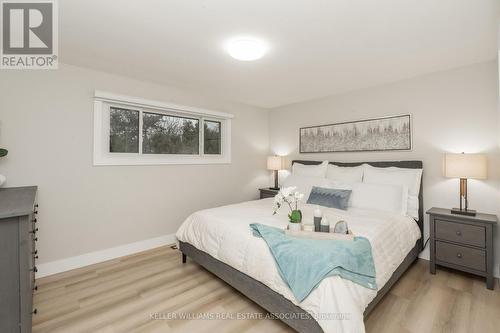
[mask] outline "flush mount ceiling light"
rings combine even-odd
[[[265,54],[267,50],[267,46],[263,41],[253,38],[245,37],[230,40],[226,45],[226,49],[230,56],[238,60],[245,61],[251,61],[256,60],[260,58]]]

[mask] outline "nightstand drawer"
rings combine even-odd
[[[485,228],[481,226],[477,226],[465,224],[454,222],[448,222],[443,220],[435,219],[435,234],[437,239],[446,240],[459,243],[481,247],[485,248]]]
[[[260,199],[269,198],[275,197],[278,192],[278,190],[268,189],[270,188],[266,188],[262,189],[259,189],[260,193]]]
[[[485,251],[452,244],[444,242],[436,241],[436,258],[437,260],[462,266],[481,271],[486,271],[486,255]]]

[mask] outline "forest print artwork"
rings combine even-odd
[[[366,120],[302,128],[300,130],[300,153],[339,152],[374,151],[397,150],[411,150],[411,115],[397,116]]]

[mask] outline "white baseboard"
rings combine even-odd
[[[36,274],[36,278],[40,278],[51,275],[94,264],[128,255],[162,246],[176,243],[176,239],[175,234],[171,234],[162,236],[132,243],[119,246],[72,257],[37,265],[38,271]]]

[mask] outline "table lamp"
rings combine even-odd
[[[270,187],[272,188],[270,189],[279,190],[278,181],[278,171],[283,169],[283,157],[279,156],[269,156],[267,160],[267,169],[270,170],[274,171],[274,187]]]
[[[450,213],[471,216],[476,216],[476,211],[468,209],[467,188],[467,179],[487,179],[487,160],[486,155],[480,154],[467,154],[464,153],[460,154],[445,154],[444,167],[444,176],[450,178],[460,178],[460,204],[459,208],[453,208]]]

